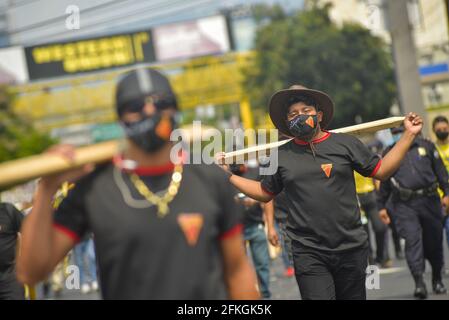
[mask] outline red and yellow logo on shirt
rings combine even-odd
[[[195,246],[198,240],[198,238],[204,222],[203,215],[199,213],[180,213],[177,218],[179,224],[186,238],[187,242],[190,246]]]
[[[305,122],[306,124],[313,128],[315,127],[315,123],[314,122],[313,117],[309,117]]]
[[[325,174],[328,179],[330,177],[333,165],[331,164],[323,164],[322,163],[321,168]]]

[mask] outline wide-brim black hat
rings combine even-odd
[[[270,98],[269,108],[270,118],[277,129],[282,133],[291,137],[295,136],[288,130],[287,121],[287,116],[288,108],[290,107],[289,102],[292,97],[300,95],[308,96],[312,98],[316,101],[318,109],[324,113],[320,125],[321,129],[326,129],[333,117],[334,109],[334,104],[331,98],[325,93],[321,91],[307,88],[300,85],[294,85],[289,88],[278,91]]]

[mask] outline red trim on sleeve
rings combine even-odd
[[[276,196],[276,194],[268,190],[262,185],[261,184],[262,191],[266,193],[271,196]]]
[[[59,231],[65,234],[77,243],[81,240],[80,236],[78,234],[64,226],[57,223],[53,223],[53,227],[57,229]]]
[[[243,228],[243,224],[238,224],[236,225],[227,231],[223,233],[219,236],[219,240],[224,240],[231,237],[236,235],[242,233]]]
[[[380,168],[381,166],[382,159],[380,157],[379,160],[376,166],[373,171],[369,176],[370,177],[374,177]]]

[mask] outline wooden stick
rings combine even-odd
[[[405,117],[392,117],[360,124],[341,128],[330,131],[332,132],[339,133],[343,133],[355,135],[362,135],[376,132],[382,130],[400,126],[403,122]],[[287,143],[293,139],[284,140],[262,145],[258,145],[247,148],[226,153],[224,159],[226,164],[233,163],[237,159],[241,160],[256,157],[259,152],[265,152],[268,154],[271,149],[277,148]]]
[[[42,154],[7,162],[0,165],[0,188],[4,190],[25,182],[44,176],[63,172],[69,169],[76,168],[89,163],[101,163],[110,160],[118,151],[119,141],[107,141],[109,142],[100,143],[84,147],[78,148],[73,163],[60,156],[48,154]]]
[[[44,176],[63,172],[69,169],[79,167],[88,163],[101,163],[109,160],[119,151],[119,141],[110,141],[76,149],[75,161],[69,162],[60,156],[44,154],[29,157],[22,159],[7,162],[0,165],[0,188],[4,190],[16,185]],[[399,126],[403,121],[405,117],[394,117],[333,130],[332,132],[337,132],[353,134],[362,134],[375,132],[384,129]],[[230,163],[237,157],[243,157],[248,158],[255,155],[259,152],[276,148],[286,143],[291,140],[282,141],[251,147],[225,154],[225,162]]]

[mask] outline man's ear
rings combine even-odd
[[[323,116],[323,112],[322,111],[318,111],[317,116],[319,124],[322,120]]]

